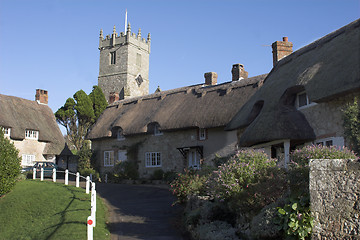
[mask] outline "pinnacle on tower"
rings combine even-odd
[[[137,38],[141,39],[141,28],[139,28],[137,36]]]
[[[127,33],[126,34],[130,35],[131,33],[131,25],[129,21],[127,29]]]
[[[116,34],[116,26],[114,24],[113,30],[113,34]]]
[[[147,40],[149,43],[151,40],[150,33],[148,33]]]
[[[104,30],[100,29],[100,38],[103,38],[103,31]]]

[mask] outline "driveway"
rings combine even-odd
[[[180,222],[181,208],[176,206],[172,207],[171,205],[175,199],[170,192],[165,186],[149,185],[138,185],[110,184],[98,183],[96,186],[97,192],[105,201],[108,206],[110,212],[109,221],[111,236],[111,240],[187,240],[189,239],[181,235],[180,228]]]

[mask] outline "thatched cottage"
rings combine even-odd
[[[270,73],[262,82],[263,86],[252,96],[231,121],[227,126],[227,130],[237,130],[243,134],[239,134],[238,145],[244,147],[264,148],[270,156],[285,159],[285,164],[289,159],[289,152],[296,147],[311,143],[342,146],[346,145],[344,134],[342,115],[342,110],[347,102],[353,102],[354,97],[360,95],[360,19],[359,19],[302,48],[277,62]],[[274,53],[278,45],[276,41],[273,45]]]
[[[22,159],[21,166],[26,167],[34,165],[38,161],[47,161],[59,163],[62,159],[66,160],[71,153],[66,146],[64,138],[56,122],[54,114],[48,105],[48,94],[46,90],[37,89],[36,92],[35,101],[27,100],[22,98],[0,94],[0,126],[4,131],[6,136],[14,143],[15,147],[19,150],[19,154]]]
[[[217,74],[213,72],[205,73],[205,83],[166,91],[158,91],[153,94],[116,101],[109,105],[98,120],[88,135],[88,139],[92,140],[92,148],[102,172],[111,171],[116,163],[125,160],[137,162],[140,177],[146,178],[151,176],[156,169],[161,169],[165,171],[181,171],[185,168],[199,168],[201,164],[209,164],[216,155],[223,156],[233,152],[236,148],[237,132],[233,131],[225,132],[224,128],[242,106],[259,88],[259,82],[263,80],[266,75],[247,78],[247,73],[241,64],[233,64],[233,81],[217,85]],[[111,98],[117,100],[118,95]]]

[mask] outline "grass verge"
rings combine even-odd
[[[38,240],[45,239],[87,239],[87,226],[86,224],[87,218],[90,214],[90,194],[86,194],[84,189],[71,186],[66,186],[63,184],[44,181],[24,180],[17,183],[14,189],[9,193],[0,199],[0,240],[17,239],[34,239]],[[96,226],[94,229],[94,239],[110,239],[110,234],[107,228],[105,220],[107,210],[102,200],[97,198]]]

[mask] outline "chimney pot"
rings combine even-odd
[[[204,74],[205,80],[205,84],[208,85],[216,85],[217,83],[217,78],[218,76],[216,72],[208,72]]]
[[[248,73],[249,72],[245,71],[244,66],[243,64],[233,64],[231,72],[232,72],[232,81],[235,81],[248,78]]]
[[[35,99],[36,101],[42,104],[48,104],[48,92],[47,90],[37,89],[36,88],[36,92]]]
[[[288,42],[288,37],[283,37],[283,41],[286,42]]]

